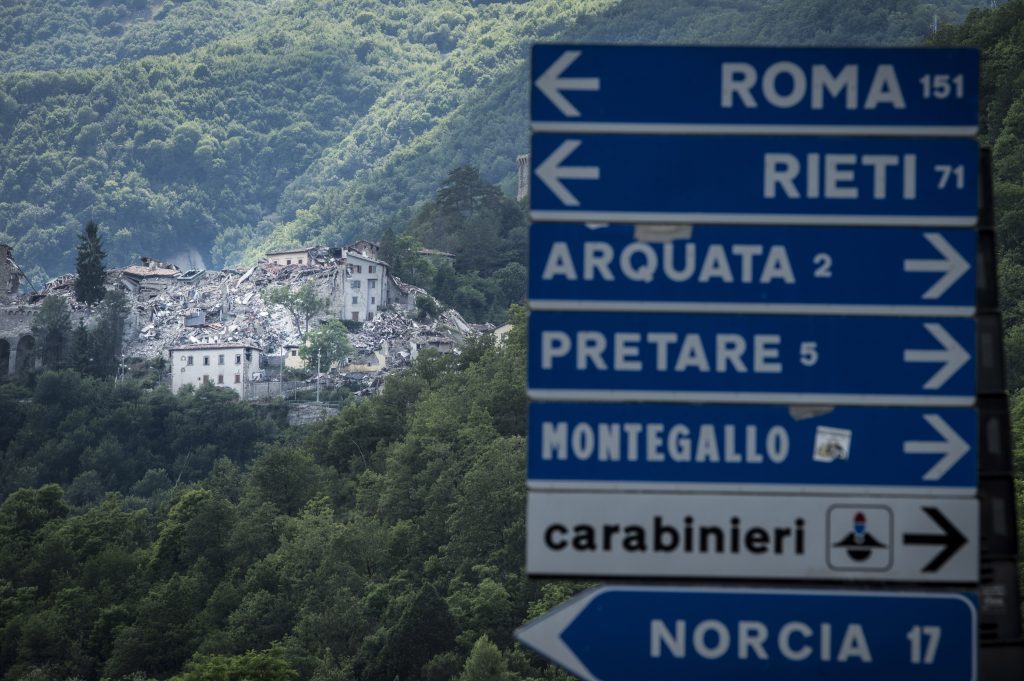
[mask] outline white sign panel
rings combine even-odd
[[[979,513],[977,500],[941,498],[922,499],[807,496],[597,493],[530,491],[528,503],[527,573],[534,576],[718,578],[972,583],[979,579]]]

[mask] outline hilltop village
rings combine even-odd
[[[280,395],[286,388],[287,369],[300,369],[305,365],[299,354],[304,332],[327,320],[340,320],[348,326],[352,355],[334,367],[320,367],[325,383],[345,383],[362,393],[378,391],[386,374],[404,367],[426,347],[445,353],[457,350],[467,336],[494,329],[489,325],[469,325],[454,309],[444,310],[425,290],[405,283],[391,274],[388,264],[379,258],[379,244],[363,239],[346,246],[298,248],[269,252],[249,269],[187,270],[147,257],[141,263],[107,270],[106,288],[123,290],[130,304],[121,353],[127,358],[166,360],[164,378],[175,392],[185,385],[209,382],[233,389],[244,399]],[[78,275],[67,274],[49,281],[41,289],[19,294],[24,277],[9,246],[0,246],[0,373],[11,375],[39,365],[31,326],[47,296],[64,297],[75,325],[80,319],[88,326],[94,323],[95,310],[75,299],[74,285]],[[267,303],[266,293],[282,286],[292,292],[310,286],[323,305],[311,319],[304,319],[279,304]],[[424,249],[421,256],[451,260],[452,254]],[[426,315],[418,309],[418,305],[437,312]]]

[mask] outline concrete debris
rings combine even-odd
[[[350,320],[353,355],[343,367],[322,368],[321,389],[344,385],[362,394],[379,391],[387,374],[404,369],[425,348],[457,353],[466,338],[488,330],[489,326],[470,325],[453,309],[445,310],[436,320],[416,321],[416,299],[429,293],[389,275],[385,262],[376,259],[370,242],[360,241],[361,250],[316,247],[301,252],[309,254],[300,264],[282,265],[267,259],[244,271],[229,269],[218,271],[192,270],[182,272],[178,267],[145,257],[142,264],[108,271],[107,288],[121,288],[127,295],[131,307],[125,339],[125,355],[143,358],[167,357],[169,347],[188,344],[247,343],[259,348],[271,368],[261,372],[269,380],[281,380],[283,367],[298,367],[299,359],[289,353],[303,344],[303,334],[292,315],[280,305],[268,305],[262,296],[268,289],[285,286],[294,291],[308,282],[329,304],[327,310],[311,322],[311,328],[328,319]],[[47,283],[39,293],[20,296],[18,304],[37,306],[48,296],[60,296],[89,323],[98,312],[74,300],[75,274],[66,274]]]

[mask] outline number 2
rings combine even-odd
[[[832,274],[831,268],[832,266],[832,258],[830,254],[822,252],[814,255],[813,259],[813,263],[816,267],[814,274],[814,278],[831,278]]]

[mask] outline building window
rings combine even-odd
[[[375,271],[375,266],[371,265],[369,266],[368,267],[368,273],[374,273]]]
[[[218,355],[218,365],[224,365],[225,363],[223,354],[219,354],[221,355]]]
[[[360,289],[361,287],[361,281],[359,280],[353,280],[351,283],[351,288],[356,289]]]
[[[376,279],[371,279],[369,280],[368,281],[368,288],[371,289],[375,289],[376,287]]]
[[[354,305],[358,304],[358,298],[357,296],[353,296],[352,299],[352,304]]]
[[[375,297],[371,297],[370,299],[370,303],[371,305],[375,305]]]
[[[299,263],[297,264],[303,264],[303,259],[299,258],[297,262]]]
[[[203,359],[203,365],[205,366],[209,366],[209,359],[211,359],[207,356],[204,356]]]
[[[202,379],[202,381],[205,385],[206,384],[210,383],[210,378],[208,375],[204,375]]]
[[[291,349],[291,355],[292,357],[296,357],[297,355],[297,349],[293,349],[292,351]]]
[[[234,379],[235,384],[239,384],[241,381],[240,382],[241,377],[239,374],[235,374]]]
[[[218,374],[218,384],[223,384],[224,382],[224,377],[221,373],[219,376]]]
[[[241,354],[236,354],[235,357],[235,363],[236,365],[240,365],[241,363]]]
[[[193,356],[189,355],[187,359],[187,365],[189,366],[193,366],[194,362],[193,361]]]
[[[372,311],[368,311],[367,318],[368,321],[372,321],[374,317],[374,313]]]
[[[359,320],[359,312],[357,311],[353,311],[352,314],[352,320],[358,322]]]
[[[291,265],[291,259],[287,259],[286,262],[287,265]]]

